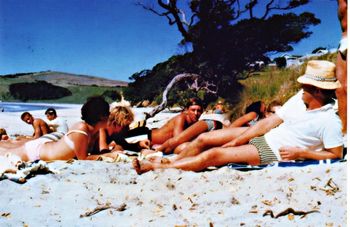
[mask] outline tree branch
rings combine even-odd
[[[162,98],[162,103],[157,106],[150,112],[144,114],[146,115],[145,120],[154,116],[158,113],[165,109],[167,105],[167,97],[168,93],[173,86],[180,81],[186,79],[191,79],[196,81],[199,77],[199,75],[198,74],[186,73],[181,73],[183,74],[179,74],[172,79],[166,87],[163,93]]]
[[[186,16],[183,10],[179,9],[177,6],[177,0],[167,0],[169,1],[165,2],[162,0],[158,0],[158,5],[166,11],[164,12],[160,12],[156,10],[153,6],[147,6],[141,2],[137,2],[136,5],[142,6],[144,9],[149,11],[159,16],[166,17],[168,20],[169,25],[173,25],[175,24],[182,35],[187,42],[192,41],[191,37],[188,32],[189,27],[191,26],[194,20],[194,16],[193,14],[189,23],[186,19]]]

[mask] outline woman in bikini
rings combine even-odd
[[[70,131],[57,141],[53,140],[50,138],[41,137],[37,139],[28,142],[16,148],[0,151],[0,155],[4,155],[7,153],[11,153],[19,156],[24,161],[29,161],[42,160],[46,161],[55,160],[66,160],[74,158],[85,160],[95,160],[102,156],[113,158],[116,158],[118,154],[114,153],[110,153],[99,155],[88,155],[88,145],[92,135],[98,132],[100,128],[106,127],[109,114],[109,104],[101,97],[96,96],[88,99],[81,109],[82,121],[75,124],[71,127]]]

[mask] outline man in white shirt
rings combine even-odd
[[[135,169],[139,174],[159,168],[177,168],[185,170],[199,171],[210,166],[221,166],[230,163],[247,163],[252,165],[265,164],[277,161],[284,161],[300,159],[313,159],[317,160],[341,158],[343,143],[341,129],[342,129],[341,122],[339,118],[332,107],[333,99],[335,96],[335,89],[339,88],[340,84],[335,75],[335,65],[328,61],[313,60],[308,62],[305,74],[299,77],[297,81],[302,85],[302,90],[294,96],[281,108],[274,115],[260,121],[255,125],[246,130],[244,133],[221,147],[215,147],[203,152],[197,156],[184,158],[170,163],[154,163],[146,161],[133,160],[133,165]]]
[[[49,108],[45,111],[45,115],[46,115],[48,120],[47,123],[52,131],[53,132],[60,132],[64,134],[68,132],[68,127],[67,122],[63,119],[57,116],[56,110],[53,108]]]

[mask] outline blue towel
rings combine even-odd
[[[228,167],[232,169],[243,171],[255,170],[259,170],[268,167],[301,167],[311,165],[330,164],[338,162],[344,162],[347,160],[343,159],[329,159],[325,160],[309,160],[301,161],[281,162],[277,162],[265,165],[256,165],[256,166],[240,164],[232,163],[228,164]]]

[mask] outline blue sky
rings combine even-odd
[[[165,19],[146,11],[139,6],[134,5],[135,0],[0,0],[0,75],[24,72],[33,72],[50,70],[89,75],[119,80],[128,81],[128,77],[134,73],[146,69],[150,69],[156,64],[166,60],[173,55],[185,52],[178,44],[181,39],[181,35],[174,26],[170,27]],[[312,0],[310,4],[299,9],[298,12],[307,11],[313,12],[321,20],[321,24],[311,29],[314,33],[311,37],[295,45],[295,49],[292,53],[301,55],[309,53],[317,47],[336,48],[340,37],[340,28],[337,16],[337,2],[333,0]]]

